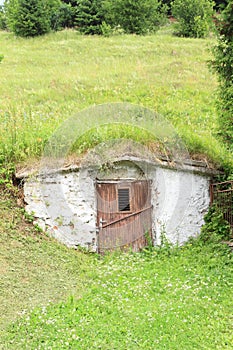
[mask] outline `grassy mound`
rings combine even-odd
[[[229,158],[223,146],[216,138],[218,128],[215,107],[215,90],[217,86],[216,79],[207,68],[207,62],[211,57],[209,49],[214,44],[214,39],[187,39],[172,36],[170,27],[165,27],[155,35],[142,37],[126,35],[110,37],[80,36],[74,31],[69,30],[31,39],[17,39],[10,33],[0,32],[1,50],[4,56],[0,69],[0,78],[1,82],[0,93],[1,104],[0,113],[1,134],[0,141],[0,161],[23,161],[30,162],[31,158],[40,156],[46,142],[56,129],[62,122],[80,111],[93,105],[115,102],[128,102],[140,105],[151,109],[172,123],[194,157],[200,156],[219,165],[229,162]],[[112,138],[112,134],[99,135],[99,130],[96,137],[87,133],[79,150],[82,152],[99,142]],[[134,138],[133,134],[123,132],[124,137]],[[134,139],[138,140],[137,134]]]

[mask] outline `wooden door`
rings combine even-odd
[[[150,181],[143,180],[137,181],[123,181],[110,181],[106,182],[96,181],[97,207],[97,217],[98,239],[98,252],[103,253],[106,251],[111,251],[117,249],[125,250],[131,248],[134,252],[139,251],[148,244],[148,237],[151,238],[152,232],[152,221],[151,216],[152,212],[151,197],[151,185]]]

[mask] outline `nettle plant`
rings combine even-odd
[[[171,5],[172,14],[179,22],[175,25],[176,35],[186,37],[202,38],[207,36],[213,26],[212,19],[214,2],[207,0],[174,0]]]
[[[223,211],[218,208],[217,203],[214,203],[210,208],[208,212],[205,216],[204,219],[205,223],[202,227],[200,238],[202,240],[205,242],[212,241],[217,241],[229,239],[229,238],[231,234],[231,229],[230,225],[224,218],[224,216]]]

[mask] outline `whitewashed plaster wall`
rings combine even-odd
[[[207,211],[210,203],[209,186],[209,178],[206,176],[196,174],[184,171],[178,171],[162,168],[157,168],[154,175],[154,186],[153,184],[154,196],[153,201],[155,204],[153,214],[154,219],[153,221],[155,236],[155,244],[161,244],[161,233],[164,232],[168,240],[173,244],[177,243],[181,244],[188,240],[189,237],[198,235],[204,222],[203,218]]]
[[[154,164],[129,162],[129,161],[117,163],[112,171],[99,171],[95,169],[82,168],[77,171],[63,173],[59,172],[39,177],[30,178],[25,182],[24,191],[27,211],[33,214],[38,225],[57,239],[69,246],[84,246],[96,252],[96,205],[95,182],[96,178],[107,179],[152,179],[152,202],[153,206],[152,217],[152,231],[155,245],[161,244],[161,234],[164,233],[170,242],[182,244],[190,237],[198,234],[203,223],[203,216],[207,212],[209,204],[209,176],[197,174],[190,171],[164,168]]]
[[[96,211],[95,188],[94,183],[85,170],[81,172],[72,172],[65,174],[58,173],[36,178],[31,178],[25,182],[24,191],[27,212],[32,213],[36,219],[35,222],[44,230],[60,241],[68,246],[73,247],[81,245],[95,251],[96,249]]]

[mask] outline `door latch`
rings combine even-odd
[[[100,227],[101,228],[102,228],[104,223],[108,223],[107,222],[106,220],[103,220],[102,216],[99,221]]]

